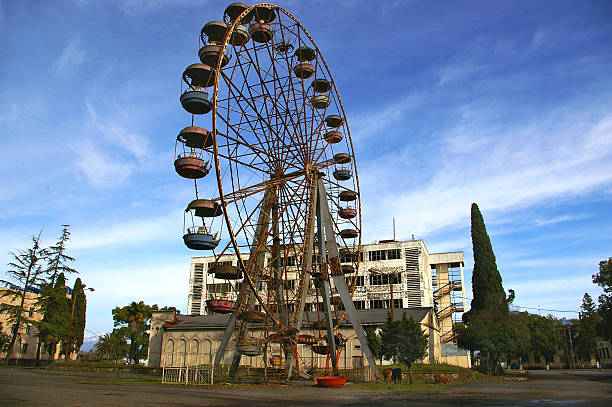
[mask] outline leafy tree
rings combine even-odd
[[[48,266],[45,271],[50,277],[49,285],[53,286],[55,285],[55,281],[59,273],[63,273],[64,275],[72,273],[78,273],[78,271],[68,266],[67,263],[75,260],[74,258],[66,254],[66,246],[71,234],[68,229],[69,225],[62,225],[63,227],[62,233],[55,245],[51,246],[47,249],[47,262]]]
[[[114,329],[112,333],[108,333],[101,337],[95,347],[95,353],[97,358],[116,361],[127,356],[129,348],[125,336]]]
[[[6,357],[7,362],[12,355],[14,346],[20,329],[23,325],[30,326],[35,323],[28,315],[28,313],[24,306],[27,292],[33,288],[39,286],[44,273],[40,261],[46,254],[45,250],[40,248],[39,242],[40,238],[40,233],[38,237],[32,236],[32,247],[24,251],[19,250],[18,253],[10,252],[14,260],[8,264],[9,269],[5,273],[14,281],[0,280],[7,288],[0,289],[0,298],[10,297],[10,303],[3,303],[0,307],[0,312],[7,314],[7,320],[13,327],[13,331]],[[13,282],[17,283],[21,286],[16,286]]]
[[[377,332],[377,327],[373,326],[365,326],[364,329],[369,347],[373,354],[375,358],[381,359],[383,357],[383,353],[382,348],[383,344],[381,338]]]
[[[129,359],[136,363],[141,359],[146,358],[148,347],[148,337],[147,332],[150,326],[151,310],[157,310],[157,305],[150,306],[141,301],[137,304],[134,300],[131,304],[123,307],[117,307],[112,310],[112,313],[115,327],[119,327],[118,332],[124,335],[130,341]]]
[[[600,317],[597,313],[596,307],[592,299],[588,293],[584,293],[583,302],[581,306],[581,311],[579,319],[576,323],[574,345],[578,359],[585,362],[590,362],[596,351],[596,341],[595,343],[596,326],[600,321]]]
[[[597,311],[601,319],[597,328],[598,334],[607,339],[612,341],[612,256],[608,260],[604,260],[599,263],[599,272],[592,276],[593,282],[603,288],[604,293],[598,297],[598,307]]]
[[[0,330],[0,352],[6,352],[8,349],[10,344],[11,338],[11,337]]]
[[[507,361],[509,362],[513,359],[523,358],[527,359],[531,349],[531,332],[529,328],[530,315],[526,312],[522,312],[518,313],[514,313],[509,315],[509,321],[518,335],[514,340],[512,346],[507,355]]]
[[[390,314],[388,314],[386,323],[382,326],[381,338],[382,344],[382,353],[385,358],[404,364],[408,367],[410,384],[412,382],[411,365],[415,362],[424,358],[427,356],[428,340],[428,334],[422,331],[420,323],[412,319],[408,319],[404,313],[402,319],[397,321],[393,321]]]
[[[47,284],[43,290],[43,295],[40,299],[39,303],[40,309],[43,314],[43,318],[38,324],[39,339],[43,341],[47,347],[49,355],[49,360],[53,361],[57,346],[60,341],[66,338],[70,315],[70,301],[66,296],[66,282],[63,272],[56,277],[54,288]]]
[[[545,359],[546,364],[548,364],[554,360],[554,356],[557,352],[560,341],[559,336],[559,330],[561,327],[557,320],[553,316],[544,317],[537,315],[530,315],[528,323],[530,333],[531,351],[543,355]]]
[[[506,297],[502,284],[502,280],[496,264],[496,260],[483,218],[477,204],[473,203],[471,209],[471,230],[474,260],[474,266],[472,278],[473,296],[471,303],[471,309],[463,315],[463,324],[458,324],[458,345],[467,349],[484,352],[486,368],[489,374],[500,372],[499,361],[500,356],[519,351],[521,347],[518,328],[509,319],[509,310],[508,305],[514,298],[514,291],[510,290],[509,298]]]

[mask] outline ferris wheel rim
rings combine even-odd
[[[261,297],[247,269],[234,228],[229,216],[228,205],[226,198],[229,194],[224,192],[220,161],[220,155],[217,135],[222,134],[217,131],[218,101],[220,79],[222,75],[223,62],[228,48],[231,44],[230,39],[236,27],[240,25],[242,19],[258,7],[271,7],[275,13],[282,13],[289,17],[307,37],[314,47],[317,57],[323,64],[325,71],[331,80],[331,84],[340,113],[344,119],[343,124],[346,128],[347,143],[350,149],[349,153],[352,161],[354,181],[358,211],[356,221],[359,229],[357,241],[352,244],[353,249],[357,249],[355,277],[357,276],[360,259],[359,253],[362,242],[362,224],[361,195],[354,147],[346,114],[338,89],[323,54],[310,34],[299,21],[289,12],[280,6],[270,3],[260,3],[248,7],[229,24],[223,40],[219,56],[215,70],[212,100],[212,125],[213,153],[218,190],[218,198],[223,209],[223,214],[231,244],[238,262],[238,266],[244,271],[244,277],[257,300],[276,325],[281,326],[285,325],[276,319],[271,311],[267,309],[265,302]],[[345,310],[337,325],[347,316]]]

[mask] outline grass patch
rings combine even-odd
[[[424,383],[402,384],[397,384],[381,383],[371,382],[369,383],[356,383],[351,386],[356,388],[374,390],[382,390],[400,392],[431,392],[442,391],[454,385],[442,384]]]
[[[414,384],[430,384],[438,386],[434,381],[433,374],[439,374],[448,377],[454,385],[456,383],[477,382],[499,382],[503,381],[503,377],[497,376],[489,376],[473,369],[465,368],[457,366],[444,364],[419,364],[412,364],[412,375]],[[379,371],[389,368],[401,368],[407,381],[408,368],[405,365],[396,364],[390,365],[379,366]]]
[[[81,377],[77,378],[76,382],[80,384],[105,385],[122,385],[145,384],[161,384],[161,378],[149,377],[119,377],[115,378],[101,377]]]
[[[81,367],[85,368],[90,367],[110,367],[115,368],[119,367],[124,368],[137,367],[141,367],[138,365],[130,365],[122,363],[116,363],[113,361],[89,361],[85,362],[77,361],[57,361],[48,366],[67,367]]]

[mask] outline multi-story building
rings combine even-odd
[[[42,321],[43,315],[40,311],[38,304],[38,300],[40,296],[40,290],[31,287],[25,294],[24,306],[24,310],[26,310],[28,319],[33,322],[30,324],[21,324],[17,332],[17,325],[11,323],[6,313],[0,313],[0,331],[11,337],[16,331],[17,335],[12,351],[10,363],[31,363],[36,360],[39,339],[37,333],[36,322]],[[21,300],[21,288],[13,285],[9,285],[0,289],[10,293],[0,298],[0,303],[14,305],[19,305]],[[49,357],[48,349],[42,344],[41,348],[40,359],[46,361]],[[54,360],[60,357],[60,345],[55,351]],[[72,291],[69,287],[65,287],[68,298],[72,295]],[[0,352],[0,358],[6,358],[6,352]],[[70,358],[75,360],[78,354],[72,353]],[[13,296],[13,293],[17,294],[17,297]]]
[[[441,361],[461,365],[469,364],[469,358],[466,351],[457,348],[454,344],[453,322],[460,320],[465,307],[463,268],[463,252],[429,253],[423,240],[398,241],[389,240],[361,246],[359,268],[357,272],[353,301],[357,310],[380,309],[390,309],[393,302],[393,309],[424,307],[431,307],[437,316],[441,346]],[[221,296],[226,299],[235,300],[241,284],[233,285],[225,280],[218,280],[206,271],[216,261],[214,256],[192,258],[189,284],[188,315],[209,315],[205,301],[212,296]],[[306,310],[311,311],[316,310],[317,300],[315,292],[311,289],[306,298]],[[218,260],[224,264],[236,265],[237,261],[235,255],[224,255]],[[292,287],[296,283],[297,273],[290,274],[287,284]],[[299,259],[287,258],[288,266],[299,264]],[[351,261],[351,256],[343,256],[341,251],[340,259],[343,264]],[[353,279],[352,274],[346,278]]]

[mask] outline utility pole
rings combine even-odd
[[[569,324],[568,327],[568,332],[570,347],[571,356],[571,360],[570,369],[572,369],[571,365],[573,364],[573,369],[575,369],[574,352],[573,348],[573,344],[571,334],[571,330]]]

